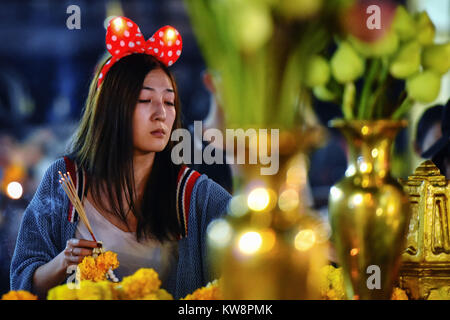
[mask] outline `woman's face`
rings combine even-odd
[[[162,69],[154,69],[147,74],[144,80],[133,116],[133,140],[135,153],[143,154],[151,152],[160,152],[165,148],[169,140],[172,128],[176,117],[175,96],[172,84],[170,79]]]

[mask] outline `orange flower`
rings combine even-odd
[[[80,271],[80,280],[90,280],[96,282],[106,280],[106,275],[109,269],[114,270],[120,265],[117,259],[117,254],[110,251],[108,251],[103,253],[99,254],[97,258],[90,256],[86,256],[83,260],[78,266]]]
[[[142,268],[138,270],[131,276],[124,277],[121,283],[121,287],[126,299],[130,299],[133,300],[141,298],[157,292],[160,288],[161,282],[156,271],[151,268]]]
[[[191,294],[189,294],[183,299],[181,300],[222,300],[221,290],[220,289],[218,280],[209,283],[204,287],[200,288],[196,290]]]
[[[2,296],[2,300],[37,300],[38,297],[35,295],[27,291],[21,290],[17,291],[10,291]]]

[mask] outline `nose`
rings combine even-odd
[[[155,99],[155,101],[152,107],[151,120],[157,121],[155,120],[164,121],[165,121],[166,117],[166,110],[165,110],[162,97],[159,99]]]

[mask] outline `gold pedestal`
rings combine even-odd
[[[410,299],[426,299],[431,290],[450,285],[450,207],[449,203],[450,195],[450,185],[431,160],[427,160],[420,165],[404,184],[405,190],[409,195],[412,213],[406,243],[406,249],[402,256],[403,263],[400,272],[399,286],[408,293]]]

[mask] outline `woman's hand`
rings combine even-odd
[[[98,242],[81,239],[71,239],[67,241],[66,247],[63,252],[64,252],[64,260],[63,264],[66,268],[71,265],[76,265],[82,262],[84,257],[92,255],[93,249],[98,247]]]
[[[45,299],[48,290],[60,284],[67,276],[67,268],[71,265],[76,265],[80,263],[85,256],[91,255],[94,248],[98,247],[98,242],[80,239],[71,239],[66,243],[66,248],[55,257],[47,263],[37,268],[33,276],[33,286],[40,299]]]

